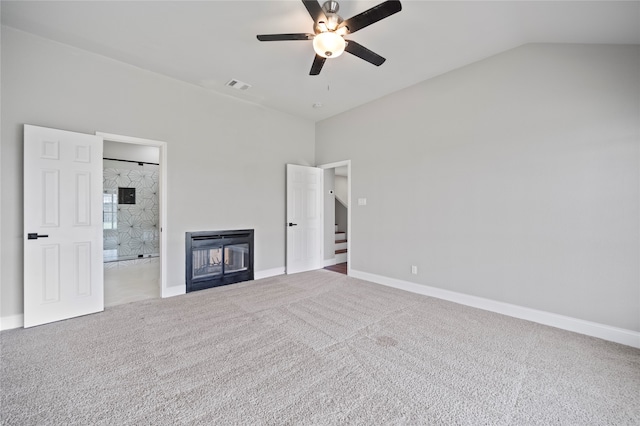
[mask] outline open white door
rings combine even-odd
[[[286,268],[288,274],[323,268],[323,223],[322,219],[323,201],[322,195],[323,183],[323,170],[311,167],[287,164],[286,176],[287,186],[287,227]]]
[[[101,311],[104,309],[102,238],[102,137],[34,126],[24,125],[24,326],[29,327]]]

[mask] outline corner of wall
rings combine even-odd
[[[17,315],[13,315],[2,317],[0,317],[0,331],[8,330],[13,329],[20,328],[24,326],[24,319],[22,313]]]

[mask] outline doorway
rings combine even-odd
[[[103,171],[104,285],[105,307],[109,307],[141,300],[163,297],[163,290],[165,286],[165,268],[163,256],[165,252],[164,223],[166,216],[166,170],[165,163],[167,146],[162,142],[96,132],[104,138]]]
[[[325,269],[349,275],[351,267],[351,217],[351,160],[347,160],[317,166],[324,170],[325,189],[324,200],[324,235]]]

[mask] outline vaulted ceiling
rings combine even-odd
[[[402,11],[357,32],[348,37],[386,58],[386,62],[378,68],[349,53],[327,61],[319,76],[308,75],[314,56],[311,41],[258,42],[256,34],[313,32],[313,23],[302,2],[297,0],[275,1],[10,1],[1,2],[2,24],[121,61],[217,92],[315,121],[329,117],[411,85],[526,43],[583,43],[640,44],[640,1],[402,1]],[[377,5],[380,1],[340,1],[339,14],[346,19]],[[252,86],[243,92],[224,85],[233,78]]]

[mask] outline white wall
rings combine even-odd
[[[367,206],[352,206],[351,268],[355,270],[535,309],[640,332],[640,47],[600,45],[526,45],[422,83],[316,124],[316,160],[321,164],[348,158],[352,160],[352,198],[367,197]],[[418,265],[419,275],[412,275],[410,265]]]
[[[209,92],[204,89],[2,26],[1,115],[2,125],[1,168],[2,202],[1,233],[2,262],[0,288],[1,296],[0,317],[10,317],[22,314],[22,252],[23,248],[22,221],[22,127],[24,123],[93,134],[97,131],[167,142],[168,191],[167,250],[168,286],[185,286],[184,260],[185,231],[255,228],[255,271],[265,271],[284,268],[285,163],[314,165],[314,123]]]

